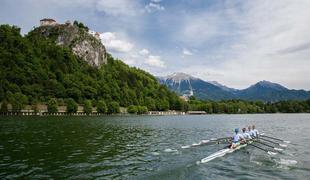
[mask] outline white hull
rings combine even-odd
[[[237,150],[247,146],[247,144],[243,144],[241,145],[240,145],[234,149],[226,148],[216,152],[200,160],[202,161],[199,162],[203,163],[206,163],[216,158],[225,156],[227,153],[231,153]],[[251,143],[253,142],[248,142]]]

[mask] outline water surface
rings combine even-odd
[[[82,117],[0,117],[0,179],[14,179],[18,178],[37,179],[119,179],[232,179],[308,179],[310,172],[310,114],[262,114],[260,115],[216,115],[194,116],[130,116]],[[254,147],[248,147],[214,160],[205,164],[198,163],[201,159],[226,146],[225,144],[200,146],[183,149],[182,146],[196,143],[202,140],[219,137],[230,136],[234,128],[246,126],[256,124],[258,130],[270,135],[291,141],[282,153],[272,156]]]

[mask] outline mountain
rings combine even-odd
[[[240,90],[232,88],[230,88],[215,81],[205,81],[191,76],[183,73],[176,73],[163,77],[158,77],[159,82],[166,85],[170,89],[176,92],[180,95],[190,96],[191,95],[201,99],[220,100],[232,99],[255,100],[259,100],[267,102],[275,102],[283,100],[304,100],[310,98],[310,92],[303,90],[291,90],[279,84],[266,81],[261,81],[245,89]]]
[[[73,24],[40,26],[34,29],[26,35],[22,36],[18,27],[7,25],[0,25],[0,85],[0,102],[11,103],[14,110],[21,110],[20,104],[29,104],[34,105],[40,103],[45,103],[52,99],[56,99],[59,105],[63,105],[66,100],[73,100],[80,104],[84,104],[85,100],[91,100],[93,106],[96,106],[97,102],[104,100],[108,105],[113,102],[125,107],[132,105],[146,106],[150,110],[180,110],[183,102],[176,94],[170,91],[164,86],[159,84],[156,78],[150,74],[142,70],[131,67],[119,60],[115,60],[112,56],[105,52],[104,46],[99,39],[95,38],[88,33],[88,28],[79,22]]]
[[[291,90],[279,84],[270,82],[268,81],[261,81],[245,89],[237,91],[237,95],[240,99],[249,100],[259,100],[272,102],[276,102],[282,100],[302,100],[309,99],[310,97],[310,93],[309,91],[299,90]]]
[[[158,79],[161,84],[165,84],[168,88],[181,95],[190,96],[195,96],[202,99],[210,99],[214,100],[229,99],[233,98],[234,95],[230,92],[226,90],[211,83],[202,80],[198,78],[196,78],[184,73],[174,73],[174,74],[162,77],[158,77]]]
[[[227,86],[221,84],[216,81],[206,81],[226,91],[231,92],[235,92],[239,90],[236,89],[227,87]]]

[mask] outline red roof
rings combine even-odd
[[[57,22],[53,19],[46,18],[42,19],[39,21],[46,21]]]

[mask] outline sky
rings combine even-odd
[[[0,13],[0,24],[7,24],[16,25],[22,28],[22,32],[26,33],[39,24],[39,20],[43,18],[52,18],[61,24],[68,20],[78,20],[87,25],[91,30],[101,33],[101,40],[112,55],[128,64],[145,70],[157,76],[163,76],[177,72],[183,72],[208,81],[216,81],[230,87],[242,89],[262,80],[266,80],[278,83],[292,89],[310,89],[310,0],[253,0],[249,1],[237,0],[105,0],[1,0]]]

